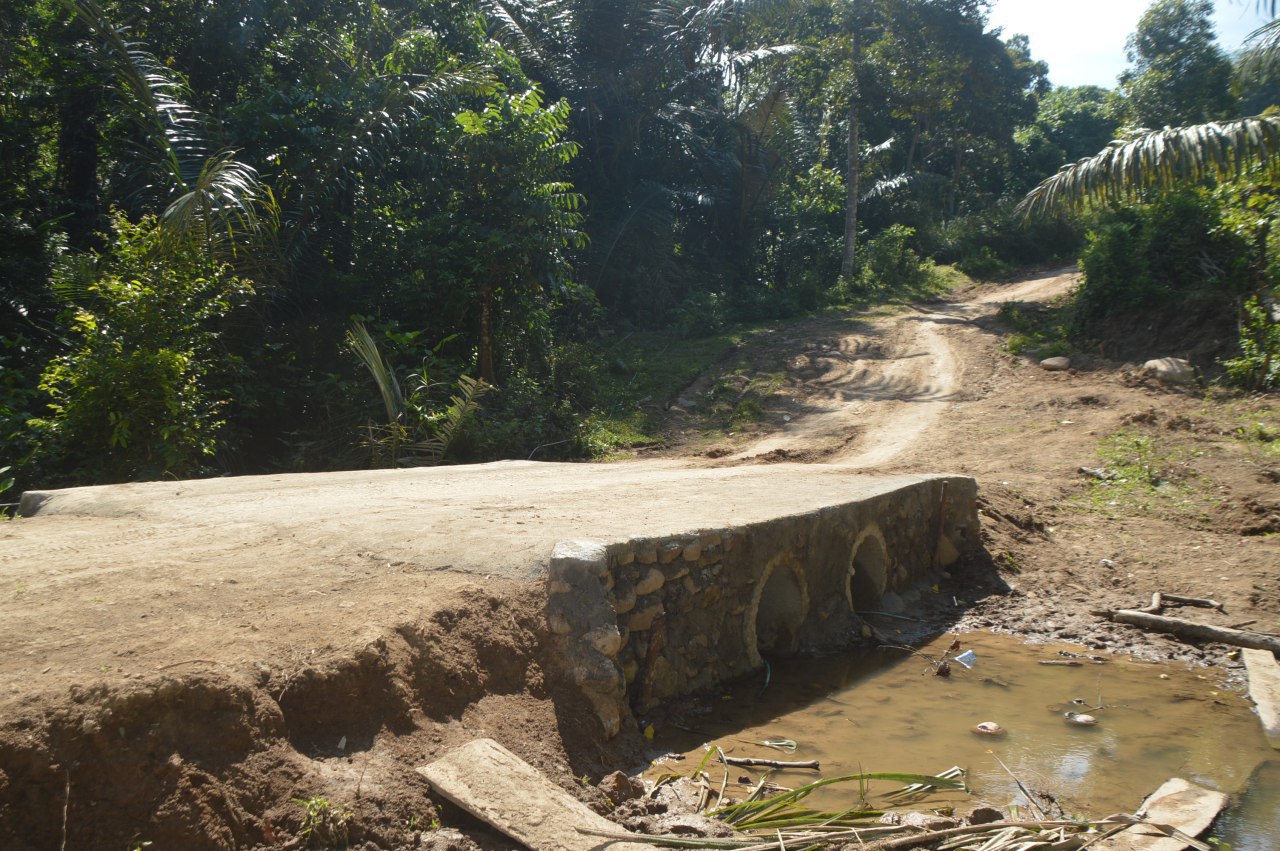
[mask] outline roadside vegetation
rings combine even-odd
[[[671,4],[660,0],[471,0],[459,3],[138,3],[133,0],[18,0],[0,12],[0,482],[2,503],[24,488],[156,478],[520,458],[588,459],[661,440],[653,415],[746,339],[791,317],[937,296],[962,279],[999,280],[1029,265],[1080,260],[1086,281],[1074,303],[1046,318],[1006,311],[1017,350],[1028,354],[1185,355],[1229,385],[1265,391],[1280,383],[1280,333],[1276,313],[1279,120],[1265,113],[1280,101],[1273,32],[1243,56],[1227,57],[1215,43],[1203,0],[1156,0],[1131,38],[1131,66],[1115,89],[1056,87],[1025,37],[991,30],[974,0],[839,0]],[[721,429],[751,423],[763,388],[716,387],[713,416]],[[1140,128],[1181,126],[1154,139]],[[1118,159],[1142,165],[1113,174]]]

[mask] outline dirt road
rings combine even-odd
[[[750,444],[730,457],[737,462],[774,454],[805,454],[827,446],[834,447],[821,461],[872,471],[894,460],[934,431],[942,414],[964,395],[963,372],[971,356],[973,341],[962,337],[977,334],[975,323],[993,318],[999,304],[1006,301],[1044,303],[1066,294],[1077,281],[1077,274],[1067,269],[1056,274],[981,293],[966,301],[928,307],[912,305],[912,312],[879,320],[870,331],[885,342],[867,348],[865,333],[840,335],[835,345],[802,356],[793,395],[808,400],[807,411],[785,423],[776,433]]]

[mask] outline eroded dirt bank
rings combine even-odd
[[[39,701],[16,717],[8,715],[0,743],[0,844],[6,848],[117,848],[148,841],[156,848],[236,848],[289,846],[308,826],[305,801],[321,809],[311,825],[316,842],[385,848],[413,847],[432,825],[457,819],[440,811],[414,767],[478,736],[498,737],[545,773],[568,782],[579,772],[603,769],[585,731],[595,723],[573,690],[546,672],[542,606],[523,585],[503,580],[441,589],[429,614],[361,647],[298,648],[296,664],[247,676],[207,660],[195,660],[127,685],[76,688],[61,702]]]

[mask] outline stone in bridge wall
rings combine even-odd
[[[556,545],[548,571],[548,625],[560,643],[572,677],[592,702],[609,736],[615,735],[634,712],[644,712],[673,697],[710,688],[763,666],[763,657],[845,648],[862,637],[859,610],[902,611],[919,599],[920,589],[936,582],[939,529],[951,545],[950,556],[970,554],[979,547],[975,481],[961,477],[941,477],[859,501],[744,526],[617,542],[569,541]]]

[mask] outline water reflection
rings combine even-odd
[[[823,777],[865,771],[939,772],[955,764],[967,768],[972,795],[943,794],[928,805],[981,803],[1030,806],[1017,781],[1031,789],[1041,804],[1055,800],[1068,814],[1099,817],[1137,808],[1143,797],[1170,777],[1181,776],[1234,795],[1244,790],[1256,766],[1272,754],[1246,701],[1206,672],[1115,657],[1105,664],[1041,665],[1065,646],[1024,645],[1006,636],[978,633],[962,636],[963,647],[977,653],[978,663],[971,671],[954,664],[951,678],[936,677],[927,660],[895,650],[857,659],[829,659],[775,664],[772,683],[762,696],[757,682],[716,703],[691,734],[668,731],[662,744],[701,759],[701,743],[714,740],[732,755],[780,758],[756,742],[778,737],[796,740],[800,748],[786,759],[821,761]],[[844,809],[858,791],[832,786],[814,795],[807,803],[818,808]],[[796,787],[817,778],[811,771],[776,774],[775,782]],[[997,738],[974,734],[973,727],[983,721],[996,721],[1008,734]],[[1084,712],[1097,718],[1097,726],[1076,726],[1064,718],[1064,711]],[[939,659],[954,637],[948,636],[920,649]],[[1262,851],[1263,847],[1237,843],[1235,851]],[[1268,781],[1275,788],[1275,762]]]

